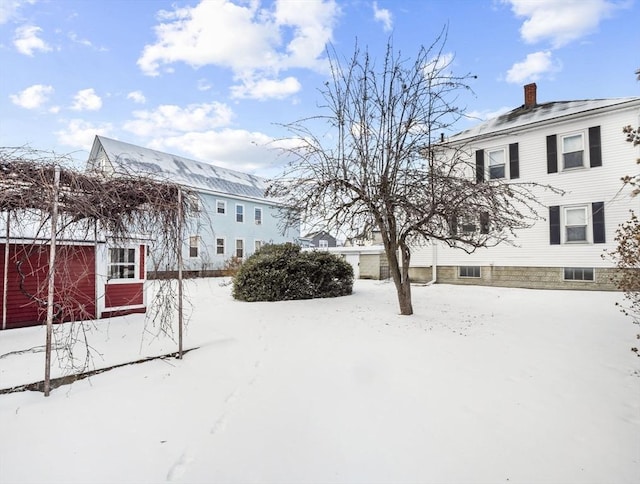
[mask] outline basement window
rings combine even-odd
[[[564,267],[564,280],[569,281],[594,281],[594,268],[580,268]]]
[[[459,277],[464,278],[480,278],[481,274],[479,266],[459,266]]]

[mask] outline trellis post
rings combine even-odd
[[[3,300],[2,323],[2,329],[5,330],[7,325],[7,318],[8,286],[8,276],[9,254],[10,245],[9,241],[10,235],[10,212],[11,211],[7,210],[6,225],[6,233],[4,261],[3,276]]]
[[[178,204],[177,249],[178,281],[178,337],[179,343],[178,354],[178,358],[182,360],[183,352],[183,257],[182,253],[183,231],[182,191],[182,187],[178,187]]]
[[[55,165],[54,174],[53,197],[51,211],[51,231],[49,261],[48,281],[47,304],[46,333],[45,362],[44,396],[48,398],[50,391],[50,377],[51,361],[53,316],[54,294],[55,272],[56,240],[58,209],[58,199],[60,179],[60,167]]]

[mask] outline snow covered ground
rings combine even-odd
[[[243,303],[232,300],[230,287],[212,279],[189,281],[188,289],[193,305],[185,346],[200,348],[186,354],[184,360],[158,360],[119,368],[55,389],[48,399],[36,391],[0,395],[0,482],[5,483],[467,483],[640,483],[640,359],[630,350],[640,329],[613,306],[622,297],[618,293],[546,291],[441,285],[413,287],[415,315],[400,317],[391,283],[357,280],[352,296],[337,299],[267,303]],[[103,357],[94,359],[97,367],[176,350],[175,342],[143,336],[144,317],[137,315],[99,323],[90,331],[90,342]],[[0,389],[42,379],[44,363],[42,352],[0,357]],[[42,327],[0,332],[0,355],[44,344]]]

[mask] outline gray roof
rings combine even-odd
[[[636,105],[640,106],[640,97],[564,101],[543,103],[532,106],[522,106],[497,117],[493,118],[471,128],[449,137],[449,142],[453,142],[492,135],[502,132],[559,119],[570,116],[587,113],[593,111],[619,107],[620,108]]]
[[[256,176],[216,166],[175,155],[146,148],[101,136],[96,136],[88,164],[92,166],[102,154],[108,159],[115,173],[142,174],[161,180],[166,180],[186,186],[198,191],[213,192],[250,198],[265,199],[266,180]]]

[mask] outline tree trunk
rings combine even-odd
[[[410,260],[410,254],[407,246],[401,246],[400,250],[402,259],[402,267],[400,267],[400,262],[398,258],[398,249],[391,244],[385,244],[385,249],[389,265],[390,272],[395,285],[400,309],[400,315],[413,315],[410,281],[408,273],[408,269]]]

